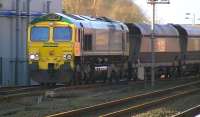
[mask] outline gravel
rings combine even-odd
[[[134,117],[168,117],[184,111],[190,108],[194,107],[198,105],[200,105],[200,93],[195,93],[197,94],[194,94],[184,97],[176,99],[177,100],[170,101],[161,105],[160,105],[154,109],[140,114],[135,115]]]
[[[143,83],[131,83],[127,85],[123,84],[124,85],[115,85],[100,87],[88,89],[80,89],[67,91],[67,90],[56,92],[54,93],[58,94],[60,94],[53,98],[46,97],[45,95],[35,96],[26,97],[15,100],[8,100],[1,102],[0,107],[0,117],[23,117],[21,116],[28,117],[41,117],[47,115],[70,110],[88,106],[105,102],[110,101],[115,99],[119,99],[124,97],[131,96],[144,93],[153,91],[154,90],[163,89],[168,87],[175,86],[185,83],[188,83],[188,81],[181,80],[179,81],[175,81],[157,82],[155,87],[151,88],[150,84],[148,82],[145,86]],[[160,117],[161,114],[158,114],[158,112],[162,112],[166,110],[166,113],[171,113],[174,111],[178,112],[177,111],[177,110],[165,108],[163,107],[154,112],[150,113],[150,115],[147,113],[141,114],[142,116],[146,116],[150,117],[151,113],[154,117],[157,115]],[[183,106],[183,101],[182,104]]]

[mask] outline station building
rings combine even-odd
[[[50,12],[62,12],[62,0],[0,0],[0,87],[5,86],[30,85],[29,84],[33,83],[31,82],[28,76],[28,71],[27,60],[28,58],[26,54],[26,49],[27,25],[31,20],[32,18],[43,15],[44,14]]]

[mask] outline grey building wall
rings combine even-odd
[[[26,11],[27,7],[27,2],[30,1],[31,5],[30,6],[31,11],[33,11],[46,12],[47,8],[47,1],[50,1],[50,11],[53,12],[61,12],[62,10],[62,0],[18,0],[20,1],[20,10],[22,11]],[[0,0],[0,10],[16,10],[16,0]]]
[[[50,12],[62,12],[62,6],[61,4],[62,0],[5,0],[0,0],[0,86],[11,86],[22,85],[26,85],[30,84],[30,80],[27,75],[28,71],[27,63],[26,50],[27,25],[29,20],[28,20],[47,12],[48,7],[47,6],[47,1],[50,1],[50,6],[49,8]],[[19,16],[17,16],[16,9],[16,1],[19,1]],[[27,6],[29,1],[30,1],[30,17],[28,17]],[[19,17],[18,19],[17,21],[17,17]]]

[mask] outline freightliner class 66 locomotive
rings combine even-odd
[[[101,80],[105,82],[114,80],[117,82],[124,78],[128,80],[132,78],[137,78],[137,68],[142,66],[145,72],[145,76],[148,78],[150,74],[151,58],[151,32],[150,25],[146,24],[139,24],[127,23],[127,24],[104,17],[98,17],[96,18],[87,16],[56,13],[48,14],[34,19],[31,23],[28,30],[28,42],[27,46],[29,59],[29,71],[31,79],[42,84],[47,83],[53,84],[58,83],[87,83],[96,82],[97,80]],[[199,73],[200,65],[200,26],[164,24],[166,25],[155,25],[155,32],[154,48],[155,54],[155,69],[157,78],[163,76],[167,77],[188,75],[194,73]]]
[[[109,69],[113,70],[117,68],[116,66],[121,64],[125,62],[128,58],[129,53],[128,48],[129,45],[127,36],[128,32],[127,26],[121,22],[113,21],[107,18],[97,18],[97,19],[85,16],[79,16],[75,15],[55,13],[56,14],[50,14],[34,19],[31,23],[29,27],[28,36],[28,49],[30,69],[30,75],[33,80],[43,83],[68,82],[75,81],[79,82],[83,79],[86,81],[92,80],[94,83],[96,79],[91,79],[92,75],[97,77],[108,70],[108,66],[113,66]]]

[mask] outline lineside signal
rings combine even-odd
[[[170,0],[147,0],[147,3],[150,4],[169,4],[170,2]]]

